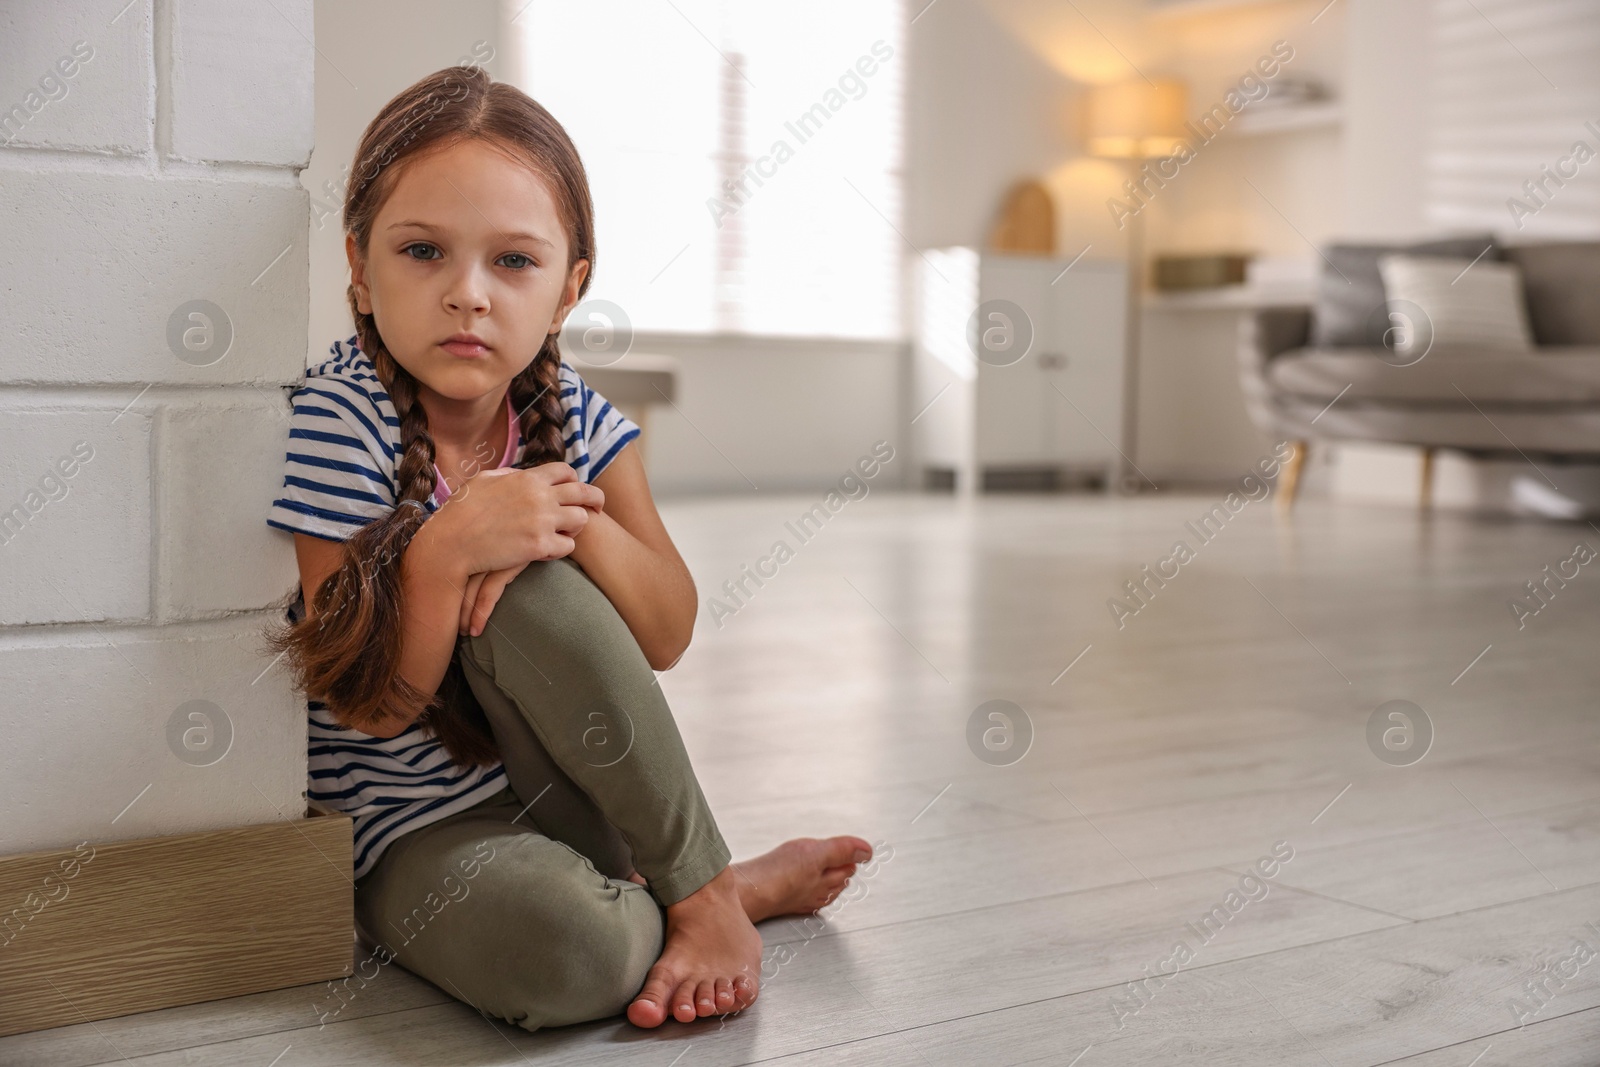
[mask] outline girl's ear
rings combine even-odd
[[[347,232],[345,244],[351,275],[351,283],[356,288],[358,310],[363,315],[372,314],[370,294],[364,275],[364,264],[357,245],[355,235]]]
[[[565,285],[561,304],[558,308],[547,333],[556,334],[563,328],[566,317],[579,300],[584,280],[588,272],[589,264],[588,259],[579,259],[570,271]]]

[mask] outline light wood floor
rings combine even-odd
[[[618,1020],[532,1034],[490,1019],[394,966],[321,1030],[318,985],[0,1039],[0,1063],[33,1065],[636,1064],[646,1067],[1007,1064],[1405,1065],[1600,1065],[1600,957],[1554,983],[1537,1018],[1519,1030],[1512,1006],[1540,963],[1570,952],[1575,937],[1600,950],[1600,560],[1585,568],[1520,630],[1507,603],[1581,540],[1600,548],[1595,528],[1304,503],[1289,522],[1253,502],[1204,546],[1186,529],[1218,496],[1129,499],[1004,497],[973,503],[877,492],[846,507],[719,629],[704,614],[690,654],[662,679],[725,835],[739,856],[792,836],[854,831],[882,843],[885,856],[861,898],[834,906],[820,930],[780,920],[765,925],[767,952],[786,959],[747,1015],[644,1033]],[[680,502],[662,509],[706,597],[765,552],[815,496]],[[1374,708],[1396,698],[1421,706],[1437,736],[1414,766],[1390,767],[1369,751],[1365,727]],[[967,747],[968,716],[992,698],[1016,702],[1033,722],[1032,748],[1012,766],[988,766]],[[1190,931],[1278,841],[1295,850],[1262,899],[1246,902],[1206,944]],[[1182,538],[1196,554],[1120,631],[1105,602]],[[1194,946],[1193,959],[1118,1025],[1113,998],[1133,1007],[1126,984],[1161,969],[1179,938]]]

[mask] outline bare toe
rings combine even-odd
[[[667,978],[652,973],[639,994],[629,1006],[626,1013],[631,1023],[644,1028],[653,1028],[659,1026],[666,1020],[668,1013],[666,1006],[670,983]]]
[[[872,850],[870,843],[859,837],[847,835],[825,839],[824,846],[825,866],[832,867],[866,862],[871,858]]]
[[[846,881],[855,874],[857,864],[872,859],[872,846],[863,839],[850,834],[827,838],[797,838],[783,843],[766,853],[735,865],[741,876],[741,901],[751,921],[756,922],[777,916],[814,914],[840,894]]]
[[[824,899],[822,906],[825,907],[833,903],[842,893],[848,882],[848,875],[836,878],[830,877],[823,882]]]
[[[694,1001],[698,1016],[704,1017],[715,1013],[715,1003],[714,994],[715,980],[707,977],[698,983],[694,997]]]
[[[732,984],[735,1006],[735,1010],[743,1010],[751,1005],[757,997],[759,991],[756,983],[748,975],[741,974],[734,977]]]
[[[691,980],[681,983],[674,992],[670,1001],[674,1016],[679,1022],[690,1022],[698,1017],[694,1004],[695,982]]]
[[[744,910],[738,894],[736,873],[728,867],[700,889],[667,907],[666,936],[660,958],[651,971],[644,989],[629,1010],[630,1019],[642,1026],[654,1026],[670,1017],[686,1023],[721,1010],[737,1010],[754,998],[756,984],[748,979],[760,965],[762,941]],[[749,992],[741,993],[740,979]],[[720,979],[723,996],[718,997]]]

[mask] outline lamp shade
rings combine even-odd
[[[1152,83],[1141,79],[1117,84],[1092,87],[1088,95],[1086,128],[1088,148],[1092,155],[1115,158],[1160,158],[1173,155],[1185,141],[1183,126],[1186,117],[1187,99],[1184,84],[1174,80],[1163,80]]]

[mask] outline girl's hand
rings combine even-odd
[[[423,526],[421,532],[444,540],[453,559],[469,575],[501,571],[535,561],[561,558],[570,554],[590,515],[603,509],[604,494],[598,487],[582,482],[574,470],[565,462],[551,462],[530,469],[498,468],[476,472]]]
[[[460,634],[476,636],[481,634],[492,611],[509,583],[526,568],[528,562],[495,571],[473,574],[469,579],[461,609]]]

